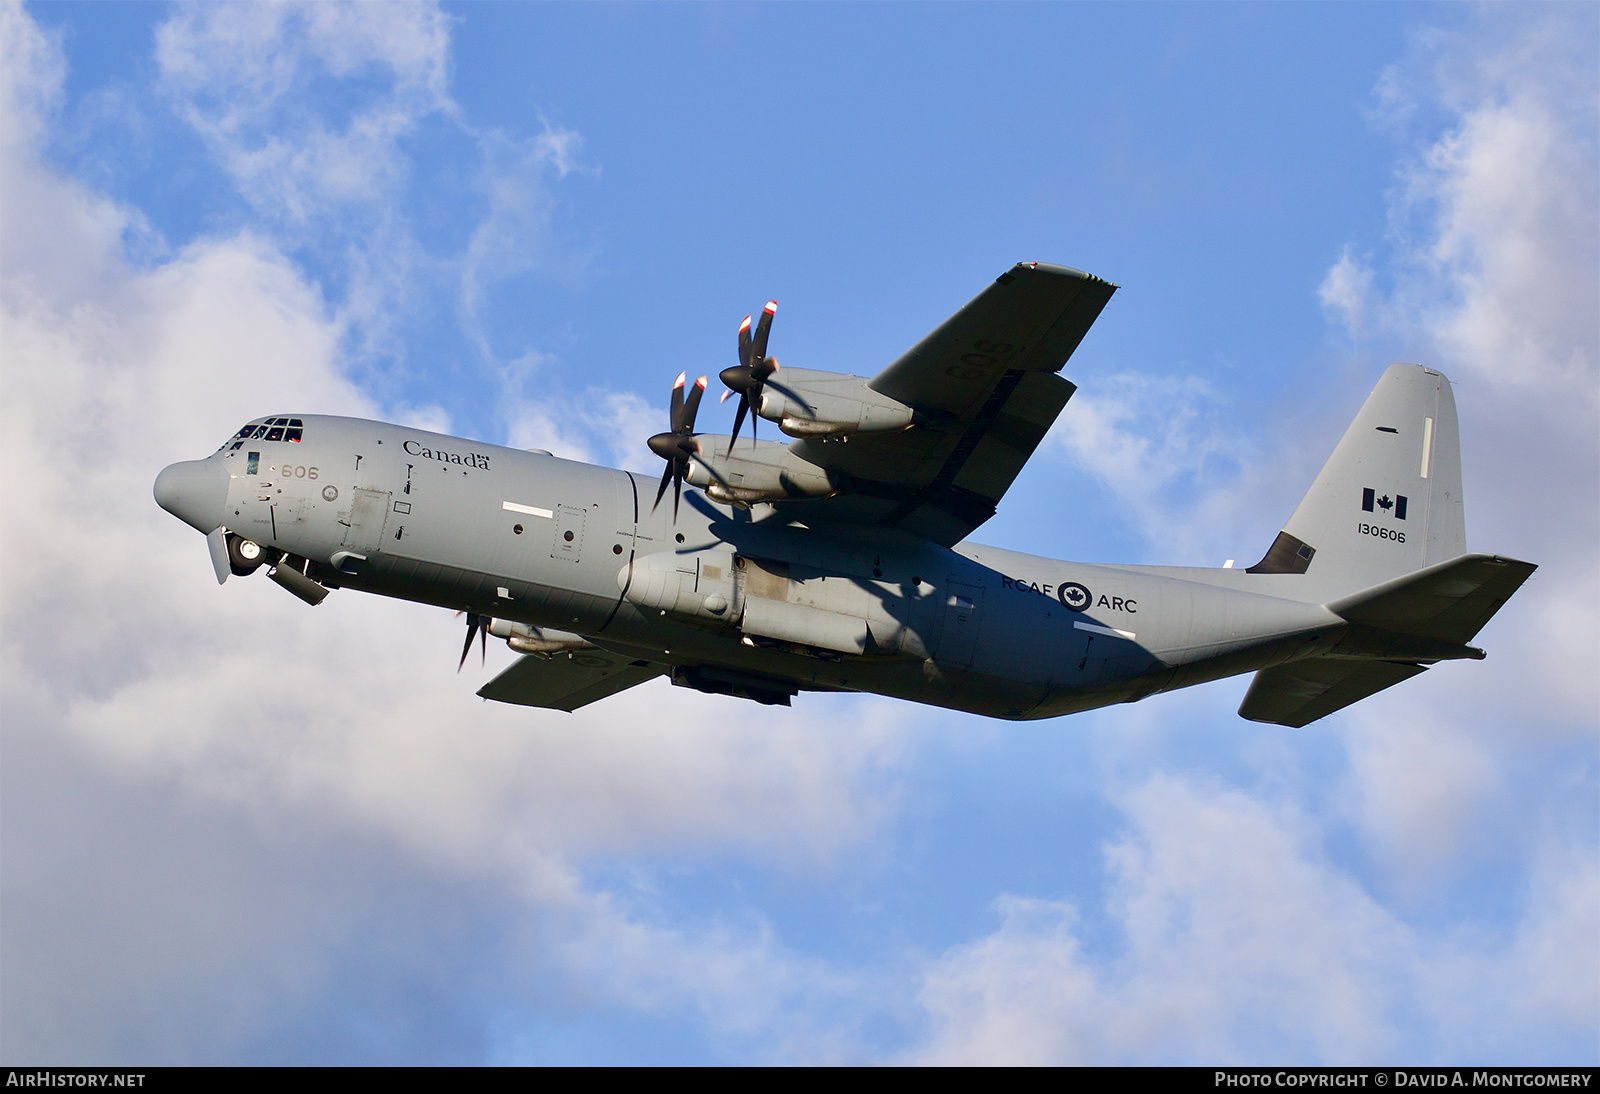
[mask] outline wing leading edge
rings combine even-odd
[[[783,503],[796,517],[898,527],[949,547],[987,520],[1076,388],[1057,375],[1118,287],[1081,271],[1040,263],[1017,264],[870,381],[867,386],[914,409],[917,423],[900,433],[854,435],[847,440],[800,440],[790,447],[802,458],[828,470],[841,492],[830,498]]]

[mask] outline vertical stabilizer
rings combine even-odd
[[[1323,600],[1352,593],[1466,553],[1457,415],[1450,385],[1444,374],[1413,364],[1394,364],[1387,369],[1271,549],[1252,573],[1306,573],[1308,598]]]

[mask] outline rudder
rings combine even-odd
[[[1305,573],[1309,598],[1325,600],[1364,589],[1466,553],[1457,412],[1449,382],[1442,373],[1413,364],[1393,364],[1384,373],[1266,556],[1249,571],[1256,573]]]

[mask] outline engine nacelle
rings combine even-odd
[[[860,432],[895,432],[911,427],[916,417],[913,408],[869,388],[867,379],[859,376],[815,370],[783,368],[764,387],[757,413],[763,418],[777,423],[782,431],[797,438],[834,437]]]
[[[687,478],[690,484],[701,488],[714,500],[728,504],[747,506],[754,503],[806,497],[827,497],[836,491],[826,471],[792,453],[787,444],[767,441],[752,442],[748,439],[730,443],[729,437],[708,435],[695,438],[700,446],[697,460],[691,461]]]
[[[549,654],[595,648],[592,643],[577,634],[552,628],[543,628],[515,621],[491,618],[487,628],[489,634],[504,639],[512,650],[522,653]]]

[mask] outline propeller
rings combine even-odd
[[[488,633],[489,617],[469,612],[467,616],[467,635],[458,666],[458,674],[464,664],[474,640],[481,635],[482,660],[486,664],[486,654]],[[458,617],[463,613],[457,612]]]
[[[777,359],[765,356],[773,318],[777,307],[776,301],[768,301],[752,334],[752,319],[747,315],[740,326],[738,340],[739,364],[723,370],[718,377],[730,391],[740,396],[730,443],[736,440],[746,415],[751,414],[752,442],[756,436],[756,409],[759,405],[763,388],[768,384],[799,402],[803,402],[771,378],[780,369]]]
[[[658,507],[670,480],[674,488],[674,523],[677,517],[682,483],[687,475],[690,461],[698,457],[699,445],[694,438],[694,423],[707,380],[703,375],[696,380],[691,391],[685,397],[686,373],[680,373],[673,387],[670,416],[671,431],[654,435],[647,442],[652,451],[667,461],[652,510]]]

